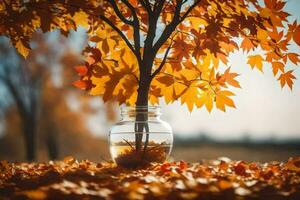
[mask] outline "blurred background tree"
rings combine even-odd
[[[40,33],[35,33],[32,43],[34,47],[28,59],[25,60],[17,54],[7,41],[1,38],[0,45],[1,69],[0,67],[1,95],[0,97],[2,121],[4,126],[4,137],[0,139],[0,158],[22,160],[25,158],[30,161],[37,159],[42,160],[53,159],[57,159],[69,154],[76,155],[77,157],[88,158],[86,154],[93,155],[91,151],[98,151],[94,158],[95,159],[100,156],[107,157],[108,148],[105,140],[94,137],[86,122],[89,117],[100,111],[105,111],[107,120],[114,120],[115,116],[113,104],[102,106],[98,98],[85,95],[73,87],[72,84],[76,77],[73,67],[81,63],[81,55],[73,51],[69,41],[59,34],[53,34],[43,35]],[[91,106],[92,102],[97,101],[96,106]],[[23,141],[19,139],[22,134]]]

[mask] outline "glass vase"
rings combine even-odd
[[[145,106],[125,107],[121,107],[121,120],[111,127],[109,134],[110,151],[112,158],[118,166],[121,166],[127,168],[135,168],[149,165],[152,162],[162,163],[167,159],[170,154],[173,144],[173,137],[172,130],[169,124],[160,119],[161,114],[160,111],[160,107],[156,106]]]

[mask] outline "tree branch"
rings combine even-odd
[[[172,45],[173,39],[172,40],[165,53],[162,61],[160,64],[160,65],[154,72],[151,76],[151,80],[160,72],[165,64],[170,50]]]
[[[136,52],[132,45],[128,39],[121,30],[117,27],[106,17],[102,15],[100,15],[99,18],[105,22],[116,31],[125,42],[127,45],[136,56],[137,56]]]
[[[174,16],[171,22],[167,25],[166,26],[161,36],[157,41],[154,46],[154,50],[156,53],[163,44],[164,44],[175,29],[178,24],[180,20],[180,15],[182,4],[182,0],[177,0],[177,4],[175,10]]]
[[[145,41],[143,58],[144,62],[146,60],[150,62],[151,62],[154,60],[156,53],[157,52],[153,51],[153,42],[155,38],[156,34],[157,27],[157,23],[162,9],[165,2],[165,0],[160,0],[156,7],[155,5],[153,10],[152,13],[148,13],[148,28],[147,35]],[[149,74],[151,75],[152,67],[152,65],[150,66],[147,65]]]
[[[149,14],[152,14],[152,11],[151,6],[148,0],[139,0],[142,5],[147,11]]]
[[[186,0],[182,1],[183,0],[177,0],[177,3],[173,19],[165,28],[161,36],[158,40],[154,46],[155,53],[156,52],[157,52],[161,46],[165,43],[172,33],[176,28],[188,15],[201,1],[202,0],[196,0],[187,10],[183,15],[182,17],[180,16],[181,12],[182,5],[187,2]]]
[[[196,0],[193,5],[191,5],[185,13],[180,19],[180,22],[178,23],[180,23],[185,20],[185,19],[188,15],[201,1],[202,0]]]
[[[113,8],[116,14],[119,18],[119,19],[125,23],[126,24],[133,25],[133,21],[129,20],[126,18],[124,16],[121,12],[116,3],[115,0],[107,0],[111,5]]]
[[[140,25],[139,20],[136,13],[135,8],[127,1],[129,0],[121,0],[130,10],[133,17],[133,24],[132,24],[134,31],[133,36],[134,34],[134,47],[136,52],[135,56],[136,54],[139,63],[141,63],[140,45]]]

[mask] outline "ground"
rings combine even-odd
[[[1,161],[0,166],[0,200],[17,199],[118,199],[173,199],[226,200],[239,200],[244,199],[249,200],[262,199],[283,200],[300,200],[300,157],[296,158],[290,158],[286,163],[278,162],[259,163],[255,162],[233,161],[227,158],[207,161],[203,161],[196,163],[188,163],[184,161],[176,162],[167,162],[162,164],[154,163],[145,168],[135,169],[126,169],[118,167],[112,163],[96,163],[86,160],[78,161],[71,157],[66,157],[63,161],[59,161],[46,163],[10,163],[6,161]]]

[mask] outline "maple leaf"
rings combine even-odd
[[[278,72],[278,70],[281,70],[279,71],[284,72],[284,64],[280,62],[273,62],[272,64],[273,72],[274,76],[276,76]]]
[[[211,112],[213,108],[213,106],[214,94],[213,94],[210,92],[208,92],[202,91],[201,96],[200,96],[198,101],[196,103],[197,107],[200,108],[201,108],[204,104],[208,112]]]
[[[300,45],[300,25],[298,25],[293,34],[293,39],[299,47]]]
[[[221,110],[225,112],[226,110],[225,106],[227,106],[235,108],[235,105],[232,99],[228,97],[233,96],[234,96],[234,93],[224,90],[226,91],[218,91],[216,94],[216,107]]]
[[[173,84],[174,82],[174,78],[170,76],[165,75],[167,76],[162,76],[157,78],[158,81],[162,83],[166,86],[168,87],[169,86]]]
[[[173,53],[175,58],[176,56],[178,60],[182,60],[182,58],[187,58],[187,60],[190,56],[190,52],[189,51],[194,48],[193,47],[191,44],[187,43],[187,41],[183,38],[185,37],[177,37],[174,42],[173,49],[174,52]]]
[[[292,74],[293,72],[293,70],[290,70],[285,73],[282,73],[279,77],[278,79],[280,82],[282,88],[287,84],[292,91],[293,84],[293,80],[297,78]]]
[[[288,53],[287,55],[291,62],[295,64],[295,65],[299,64],[297,63],[300,62],[300,61],[299,57],[298,59],[299,55],[295,53]]]
[[[251,40],[249,38],[245,37],[242,42],[240,47],[245,51],[248,52],[251,50],[253,50],[255,47]]]
[[[232,86],[237,88],[241,88],[241,87],[238,81],[234,79],[238,76],[240,75],[236,73],[231,73],[230,71],[230,67],[224,72],[223,77],[225,82]]]
[[[251,67],[253,70],[255,67],[262,72],[263,71],[262,66],[263,68],[263,63],[262,63],[264,60],[261,55],[250,55],[252,56],[248,56],[248,62],[247,62]]]
[[[199,88],[195,87],[190,87],[188,88],[187,88],[183,95],[181,97],[181,101],[182,103],[185,102],[190,112],[193,110],[194,105],[196,105],[199,100],[198,95],[200,95],[200,91]]]

